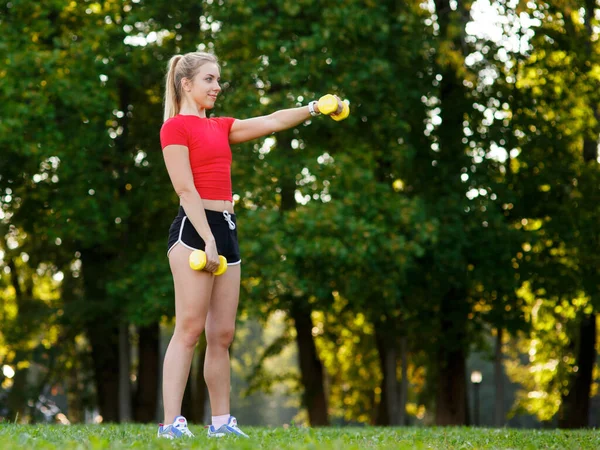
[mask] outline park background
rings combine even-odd
[[[159,390],[162,359],[174,322],[173,288],[166,255],[167,231],[178,207],[162,158],[159,141],[166,62],[173,54],[198,50],[215,52],[221,61],[223,91],[213,113],[243,119],[306,103],[328,92],[350,100],[352,116],[340,123],[323,116],[285,132],[233,148],[232,174],[243,266],[239,320],[232,350],[232,411],[243,425],[285,424],[470,425],[565,428],[598,426],[597,311],[599,307],[600,214],[598,140],[600,132],[599,6],[595,1],[375,0],[119,1],[10,0],[0,4],[0,273],[0,418],[12,422],[154,422],[162,420]],[[184,413],[196,424],[208,421],[200,341],[184,402]]]

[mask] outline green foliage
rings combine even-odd
[[[177,205],[162,159],[158,139],[162,116],[161,96],[164,62],[174,51],[178,34],[191,35],[189,24],[176,33],[173,18],[161,13],[168,4],[159,2],[150,6],[136,2],[107,1],[98,3],[56,1],[44,3],[11,2],[3,6],[2,25],[5,30],[0,42],[3,61],[0,89],[5,100],[0,125],[0,144],[4,156],[0,162],[0,179],[2,235],[20,236],[12,252],[3,253],[4,260],[13,255],[27,254],[30,269],[44,275],[36,284],[36,290],[45,289],[46,278],[56,275],[64,278],[52,307],[40,312],[47,318],[45,322],[33,320],[34,307],[20,312],[13,322],[28,328],[51,349],[42,355],[50,360],[43,362],[44,384],[67,380],[72,367],[78,367],[70,389],[89,389],[89,342],[80,334],[91,329],[110,328],[119,320],[142,325],[160,320],[161,315],[173,315],[172,288],[166,256],[166,234]],[[134,39],[141,33],[157,32],[166,28],[174,30],[157,41],[139,45]],[[7,343],[1,352],[14,355],[16,344]],[[29,354],[18,354],[18,363],[34,362]],[[35,398],[44,387],[35,385],[30,398]],[[62,346],[53,346],[59,338],[67,342]],[[153,20],[154,16],[163,17],[165,23]],[[197,23],[190,27],[197,33]]]
[[[524,311],[530,318],[532,329],[529,335],[523,336],[517,345],[518,350],[527,354],[528,361],[522,363],[516,358],[506,364],[513,380],[518,380],[524,387],[515,404],[515,411],[529,411],[543,420],[550,420],[560,408],[562,400],[572,387],[568,378],[577,371],[576,349],[579,341],[579,323],[583,314],[595,313],[598,295],[597,271],[599,243],[592,231],[600,218],[597,190],[600,175],[597,147],[600,130],[598,120],[597,48],[591,29],[595,22],[593,4],[584,2],[557,2],[544,3],[532,11],[530,4],[525,11],[541,20],[531,41],[532,46],[529,58],[516,54],[506,79],[512,81],[511,96],[510,128],[506,140],[516,145],[507,171],[509,185],[515,201],[505,205],[505,214],[516,226],[529,234],[529,241],[512,261],[524,283],[520,295],[525,300]],[[597,389],[592,374],[592,393]]]

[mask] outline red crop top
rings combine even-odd
[[[210,118],[202,118],[192,115],[178,115],[165,121],[160,130],[160,137],[162,149],[170,145],[182,145],[188,147],[191,167],[195,186],[202,198],[217,200],[225,200],[232,201],[231,167],[232,157],[229,141],[229,132],[235,119],[230,117]]]

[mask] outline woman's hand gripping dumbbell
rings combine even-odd
[[[190,267],[194,270],[203,270],[206,266],[207,261],[207,257],[205,252],[201,250],[194,250],[189,257],[189,263]],[[219,254],[220,263],[218,269],[214,273],[214,275],[220,275],[226,272],[227,268],[227,261],[225,257]]]
[[[333,120],[340,121],[345,119],[350,115],[349,101],[343,101],[338,97],[331,94],[326,94],[317,101],[312,102],[308,105],[310,110],[315,112],[317,115],[321,113],[330,116]]]

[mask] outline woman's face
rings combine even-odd
[[[199,109],[212,109],[221,90],[219,83],[220,79],[220,72],[218,66],[213,63],[206,63],[201,66],[199,71],[194,77],[191,83],[187,83],[184,86],[185,89],[195,102]]]

